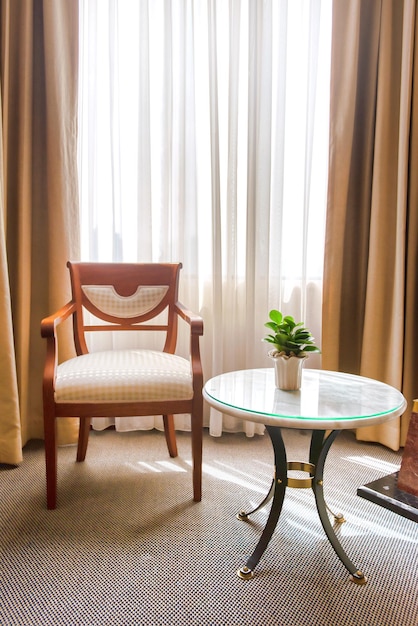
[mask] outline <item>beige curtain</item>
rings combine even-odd
[[[418,305],[417,255],[418,251],[418,57],[417,0],[334,0],[331,84],[330,163],[325,253],[322,344],[324,368],[350,372],[382,380],[402,390],[410,405],[405,416],[382,426],[357,430],[357,438],[380,442],[395,450],[404,445],[413,398],[418,395],[418,334],[416,320]]]
[[[0,282],[1,363],[0,394],[0,463],[16,464],[22,460],[21,448],[29,439],[43,437],[42,414],[42,372],[46,347],[40,336],[40,320],[64,303],[69,297],[66,263],[68,258],[78,258],[78,197],[76,161],[77,85],[78,57],[78,2],[65,0],[0,0],[1,103],[2,125],[1,149],[2,161],[1,175]],[[61,441],[74,440],[76,422],[71,422],[61,434]]]

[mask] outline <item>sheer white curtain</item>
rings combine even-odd
[[[80,0],[80,107],[79,128],[82,247],[83,260],[120,261],[182,261],[181,299],[205,319],[202,353],[205,378],[234,369],[271,366],[262,340],[269,310],[276,307],[307,323],[320,344],[321,328],[323,246],[327,180],[329,80],[332,0]],[[206,421],[213,436],[225,431],[243,430],[250,436],[263,428],[207,411]],[[148,428],[161,425],[151,417],[120,421],[125,428]],[[319,367],[320,356],[310,356],[308,366]],[[179,416],[175,426],[187,429],[188,420]]]

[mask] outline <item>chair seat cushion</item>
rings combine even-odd
[[[57,369],[55,396],[55,402],[137,402],[192,399],[193,394],[191,366],[189,361],[179,356],[153,350],[132,349],[130,350],[114,350],[90,353],[70,359],[60,364]]]

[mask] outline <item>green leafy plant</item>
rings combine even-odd
[[[269,321],[264,325],[271,330],[273,334],[268,334],[263,340],[273,345],[275,349],[274,352],[285,354],[287,356],[294,356],[301,357],[307,355],[305,353],[320,352],[320,349],[314,344],[314,339],[309,330],[304,327],[302,322],[296,323],[292,316],[284,316],[279,310],[271,310],[269,314]]]

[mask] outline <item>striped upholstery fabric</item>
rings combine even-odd
[[[102,285],[98,286],[92,285],[83,285],[82,289],[85,295],[97,309],[109,315],[125,318],[136,317],[144,314],[156,307],[163,299],[168,290],[168,286],[139,286],[134,294],[128,297],[120,296],[115,290],[113,285]]]
[[[122,402],[180,400],[191,399],[193,394],[191,366],[189,361],[179,356],[151,350],[133,349],[129,350],[114,350],[85,354],[59,364],[57,371],[55,397],[55,402]]]

